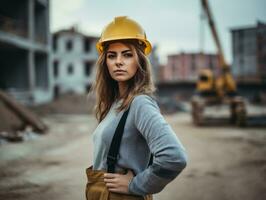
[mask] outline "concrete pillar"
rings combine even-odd
[[[31,48],[28,53],[28,74],[29,88],[30,92],[33,92],[35,88],[35,67],[34,52]],[[28,18],[28,26],[29,40],[32,42],[34,42],[34,1],[36,0],[28,0],[28,13],[29,11]]]
[[[34,2],[35,4],[34,0],[28,0],[28,34],[29,40],[34,41],[34,22],[35,18],[34,13]]]
[[[35,88],[35,67],[34,52],[31,50],[29,50],[28,53],[28,74],[29,88],[30,92],[33,92]]]
[[[52,36],[50,32],[50,1],[48,0],[47,3],[47,8],[45,12],[46,14],[46,18],[47,26],[45,27],[47,31],[46,33],[47,35],[47,45],[48,49],[47,54],[47,61],[48,77],[47,79],[48,83],[47,85],[49,90],[52,91],[53,91],[54,79],[53,81],[52,59]]]

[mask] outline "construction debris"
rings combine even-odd
[[[2,140],[13,141],[21,141],[26,140],[31,137],[35,137],[35,133],[45,133],[48,129],[46,125],[34,114],[25,107],[21,105],[14,100],[8,95],[4,92],[0,90],[0,139]]]

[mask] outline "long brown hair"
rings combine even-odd
[[[135,75],[128,81],[128,86],[127,90],[121,99],[123,100],[121,105],[117,108],[117,112],[121,111],[129,106],[132,101],[136,95],[142,94],[146,94],[152,96],[155,89],[152,79],[151,64],[146,56],[143,51],[145,45],[137,40],[133,39],[131,40],[123,40],[108,42],[104,45],[104,51],[100,54],[96,64],[96,78],[91,90],[90,93],[95,93],[96,97],[95,115],[99,123],[101,122],[107,114],[110,109],[112,105],[119,97],[119,92],[118,83],[110,76],[106,62],[106,58],[107,52],[109,45],[113,42],[120,42],[130,47],[135,55],[135,58],[137,58],[138,68]]]

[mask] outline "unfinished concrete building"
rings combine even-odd
[[[37,104],[49,101],[52,99],[52,95],[50,75],[50,39],[51,41],[49,26],[49,0],[25,0],[21,1],[11,0],[2,0],[0,6],[0,69],[0,88],[3,89],[13,95],[19,101],[26,104]]]
[[[231,30],[232,36],[233,61],[232,68],[234,75],[238,81],[247,82],[266,82],[266,24],[258,22],[257,26],[253,27],[236,28]]]
[[[64,93],[69,92],[73,92],[79,94],[85,93],[89,90],[94,79],[94,75],[93,71],[95,63],[98,57],[98,54],[95,47],[96,43],[99,38],[85,35],[77,31],[74,27],[66,30],[61,30],[53,34],[53,67],[54,89],[54,95],[57,96]]]

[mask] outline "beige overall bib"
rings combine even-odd
[[[86,169],[86,172],[88,180],[86,187],[86,199],[89,200],[152,200],[152,195],[140,196],[130,195],[111,192],[109,192],[105,184],[104,179],[104,173],[106,173],[106,171],[98,170],[92,170],[92,167]]]

